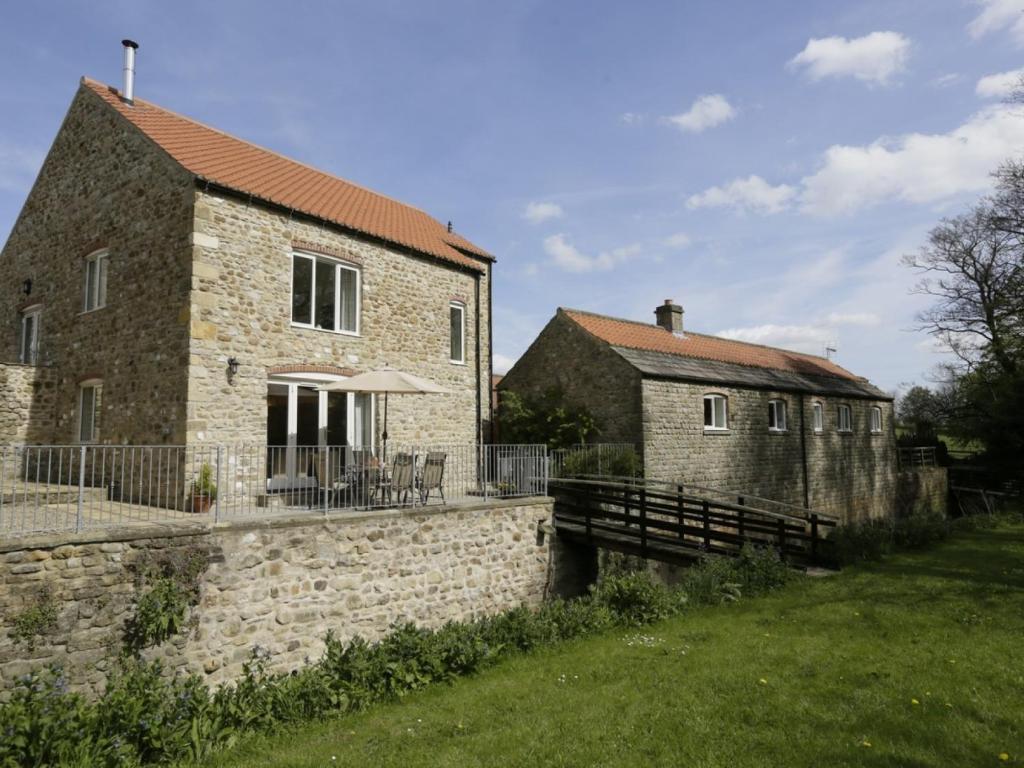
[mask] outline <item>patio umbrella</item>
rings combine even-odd
[[[381,369],[356,375],[344,380],[323,385],[317,388],[322,391],[374,393],[384,395],[384,423],[382,437],[382,456],[385,463],[387,458],[387,407],[389,394],[444,394],[450,391],[437,384],[421,377],[385,366]]]

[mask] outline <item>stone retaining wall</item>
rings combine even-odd
[[[190,523],[115,529],[87,534],[38,536],[0,543],[0,690],[10,687],[16,677],[50,662],[63,664],[76,688],[99,691],[122,644],[124,624],[132,615],[139,590],[138,575],[141,565],[198,552],[209,562],[200,579],[200,601],[190,612],[189,630],[146,654],[163,659],[169,669],[198,672],[213,684],[236,678],[255,644],[269,650],[273,669],[288,670],[320,656],[328,629],[345,639],[358,635],[376,640],[396,621],[407,620],[430,627],[542,601],[548,588],[550,541],[539,526],[551,519],[551,499],[534,498],[488,502],[465,507],[349,513],[330,518],[305,516],[208,525]],[[49,602],[57,608],[57,624],[35,638],[34,650],[11,636],[16,619],[28,609]]]
[[[899,472],[897,479],[897,491],[896,514],[901,517],[917,514],[937,513],[945,517],[948,513],[949,488],[948,471],[946,467],[921,467]]]

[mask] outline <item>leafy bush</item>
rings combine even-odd
[[[893,527],[893,542],[896,547],[909,549],[925,547],[942,541],[948,538],[950,529],[948,519],[940,514],[930,513],[921,513],[898,519]]]
[[[752,595],[763,594],[786,585],[793,579],[794,573],[781,558],[777,550],[773,547],[759,546],[748,543],[743,546],[738,558],[731,562],[734,582],[738,584],[743,594]]]
[[[181,631],[184,627],[189,606],[197,602],[199,595],[199,579],[207,564],[207,559],[202,552],[193,549],[175,553],[158,563],[148,563],[141,566],[136,588],[143,591],[137,600],[134,613],[125,624],[124,633],[125,650],[131,654],[136,654],[143,649],[160,644]]]
[[[672,590],[656,582],[645,572],[634,572],[601,580],[592,590],[594,603],[605,606],[617,622],[630,626],[638,626],[663,619],[679,611],[686,599],[685,594],[677,590]]]
[[[630,447],[600,446],[583,446],[566,454],[561,470],[562,475],[566,477],[576,477],[588,475],[600,475],[612,477],[639,477],[642,473],[642,463],[636,450]]]
[[[14,616],[11,622],[12,627],[10,634],[15,643],[24,645],[29,651],[34,650],[36,642],[40,637],[49,633],[56,627],[58,620],[58,609],[51,593],[47,587],[43,587],[39,591],[33,603]]]
[[[678,588],[685,594],[690,602],[695,605],[717,605],[738,600],[741,595],[741,584],[737,581],[736,562],[723,556],[712,555],[705,558],[699,563],[685,570],[678,584]]]
[[[892,524],[886,520],[867,520],[845,524],[835,528],[828,538],[831,550],[831,558],[836,565],[842,566],[865,560],[878,560],[891,551],[893,544]]]

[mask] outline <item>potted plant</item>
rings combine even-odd
[[[213,470],[209,463],[204,463],[200,469],[197,477],[193,479],[190,496],[190,511],[194,513],[204,513],[208,511],[212,503],[217,498],[217,488],[213,480]]]

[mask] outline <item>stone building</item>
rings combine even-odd
[[[0,257],[0,314],[7,330],[0,334],[0,444],[196,445],[213,443],[371,446],[380,430],[375,397],[317,390],[316,386],[387,365],[436,381],[449,393],[425,398],[390,398],[388,424],[393,443],[476,443],[488,427],[491,391],[491,256],[426,213],[94,81],[83,79]],[[270,483],[288,484],[298,469],[283,462],[268,469]]]
[[[571,402],[586,405],[601,425],[601,442],[629,442],[640,448],[647,478],[692,484],[764,497],[837,515],[847,520],[892,514],[895,501],[897,467],[892,397],[826,358],[683,331],[683,308],[668,301],[656,309],[657,324],[647,324],[561,308],[502,381],[501,390],[535,394],[557,385]]]

